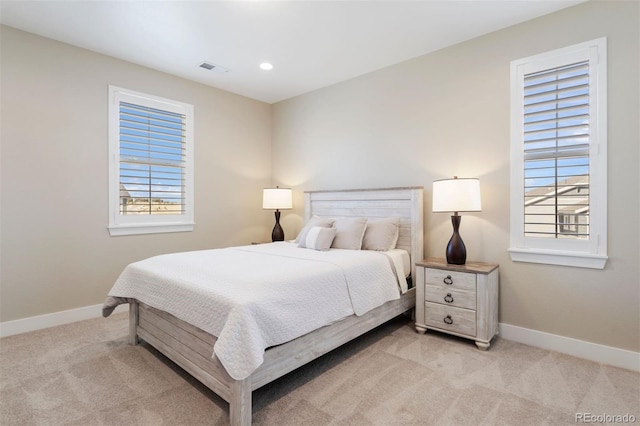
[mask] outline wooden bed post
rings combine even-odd
[[[247,426],[251,425],[252,419],[252,398],[251,379],[250,377],[240,381],[237,380],[231,383],[230,388],[231,397],[229,402],[230,410],[230,424],[233,426]]]
[[[135,302],[129,302],[129,343],[134,346],[139,343],[137,332],[137,328],[139,323],[139,306],[137,301]]]

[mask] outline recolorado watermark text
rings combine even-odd
[[[628,413],[624,414],[605,414],[607,413],[600,414],[588,413],[575,413],[575,422],[578,423],[635,423],[637,419],[634,415]]]

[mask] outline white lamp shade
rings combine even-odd
[[[265,188],[263,191],[263,209],[270,209],[274,210],[281,209],[292,209],[292,190],[289,188],[277,188]]]
[[[432,212],[466,212],[481,211],[481,197],[479,180],[471,178],[456,178],[439,180],[433,182],[433,201]]]

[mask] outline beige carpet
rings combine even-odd
[[[253,393],[253,423],[259,425],[541,425],[576,424],[576,412],[597,415],[633,415],[640,424],[640,374],[496,338],[489,352],[478,351],[472,342],[430,332],[423,336],[416,334],[407,318],[401,317]],[[223,425],[228,423],[228,405],[147,345],[132,347],[127,344],[128,319],[125,312],[106,319],[96,319],[0,339],[1,370],[0,419],[2,425]]]

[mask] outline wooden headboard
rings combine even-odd
[[[423,198],[424,188],[420,187],[410,187],[371,189],[343,190],[311,191],[305,191],[305,223],[314,215],[322,217],[364,217],[371,218],[400,217],[400,228],[398,242],[396,247],[408,251],[411,256],[411,275],[415,280],[415,263],[423,259],[424,220],[423,207]]]

